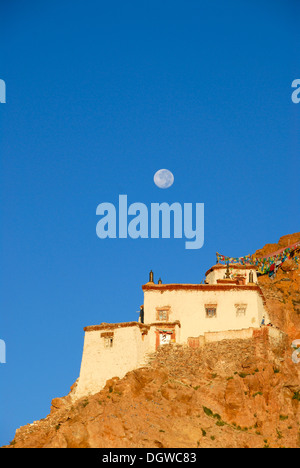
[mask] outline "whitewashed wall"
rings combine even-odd
[[[156,321],[156,307],[170,307],[169,321],[174,321],[179,320],[181,324],[180,335],[180,343],[186,343],[188,338],[202,335],[206,332],[210,332],[242,329],[260,326],[263,314],[267,318],[267,314],[261,297],[257,290],[248,290],[241,288],[237,290],[218,291],[192,290],[149,290],[145,291],[144,309],[145,309],[145,323],[152,323]],[[217,304],[217,316],[212,318],[207,318],[205,308],[206,304]],[[247,304],[245,316],[237,317],[235,304]]]
[[[93,394],[99,391],[104,387],[107,380],[116,377],[123,378],[128,371],[138,368],[143,361],[145,354],[149,347],[149,336],[145,335],[143,340],[141,330],[133,322],[133,326],[113,329],[88,331],[85,332],[83,354],[79,379],[75,394],[76,398],[90,394]],[[114,331],[113,347],[105,349],[104,338],[101,338],[101,333],[107,331]]]

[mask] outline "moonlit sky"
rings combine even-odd
[[[195,283],[202,281],[206,270],[215,262],[215,251],[231,256],[246,255],[286,234],[299,231],[299,151],[300,105],[291,102],[292,81],[300,77],[299,2],[295,0],[204,1],[200,0],[134,0],[127,2],[119,0],[33,1],[1,0],[0,76],[7,84],[7,103],[0,106],[1,208],[1,253],[0,336],[7,344],[7,364],[0,364],[0,446],[13,439],[16,428],[47,416],[52,398],[66,395],[79,374],[83,343],[83,327],[100,323],[137,320],[139,307],[143,303],[142,286],[152,268],[155,281]],[[119,194],[128,194],[128,203],[141,202],[149,206],[153,202],[205,203],[205,243],[201,250],[184,250],[184,239],[121,239],[101,240],[96,235],[96,206],[103,202],[118,203]],[[168,190],[161,190],[153,183],[153,175],[161,168],[167,168],[174,174],[175,182]]]

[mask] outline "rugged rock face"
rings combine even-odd
[[[275,347],[269,342],[265,327],[252,340],[229,340],[207,345],[203,348],[195,349],[179,346],[166,345],[156,352],[148,366],[128,373],[123,379],[110,379],[102,391],[73,403],[70,396],[53,400],[50,414],[45,419],[18,429],[10,447],[53,448],[120,448],[145,447],[149,448],[246,447],[299,447],[300,393],[300,365],[292,362],[290,344],[288,339]]]
[[[265,275],[258,280],[263,289],[272,323],[286,332],[281,342],[273,342],[268,335],[269,327],[260,328],[252,340],[225,340],[196,349],[175,345],[165,345],[152,356],[147,366],[128,373],[123,379],[114,378],[107,382],[106,387],[97,394],[72,402],[72,392],[67,397],[53,399],[50,414],[44,419],[18,429],[9,447],[54,448],[165,448],[230,447],[237,448],[284,447],[295,448],[300,446],[300,365],[292,361],[292,341],[300,336],[299,295],[299,267],[295,262],[287,260],[278,271],[274,280]],[[282,238],[278,244],[265,246],[259,254],[270,253],[300,239],[300,233]]]
[[[291,259],[285,261],[278,270],[274,280],[267,275],[259,277],[259,284],[265,296],[268,310],[272,323],[288,334],[293,339],[300,338],[300,265]],[[262,249],[256,252],[256,256],[261,256],[266,255],[292,244],[300,240],[300,233],[284,236],[279,240],[278,244],[268,244]]]

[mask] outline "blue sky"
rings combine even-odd
[[[1,255],[0,336],[7,345],[7,364],[0,364],[0,446],[13,440],[15,428],[47,416],[52,398],[66,395],[79,374],[83,341],[83,327],[99,323],[135,320],[143,298],[141,286],[147,281],[150,269],[165,282],[201,282],[205,272],[215,261],[215,251],[231,256],[246,255],[286,234],[299,231],[299,143],[300,105],[291,102],[292,81],[300,77],[299,4],[296,0],[224,1],[142,0],[137,1],[55,0],[50,1],[1,1],[0,76],[7,84],[7,103],[0,106],[1,208]],[[117,203],[119,194],[128,194],[128,202],[205,203],[205,243],[201,250],[185,250],[184,239],[99,239],[96,235],[96,206],[103,202]],[[165,191],[157,188],[153,182],[154,173],[162,167],[171,170],[175,178],[173,186]]]

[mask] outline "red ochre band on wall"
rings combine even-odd
[[[258,285],[254,284],[240,285],[234,284],[219,284],[215,285],[207,284],[157,284],[159,285],[154,284],[146,284],[142,286],[143,291],[160,291],[162,294],[166,291],[178,291],[182,290],[189,291],[228,291],[232,290],[239,291],[257,291],[263,299],[263,303],[266,304],[265,298],[261,289]]]

